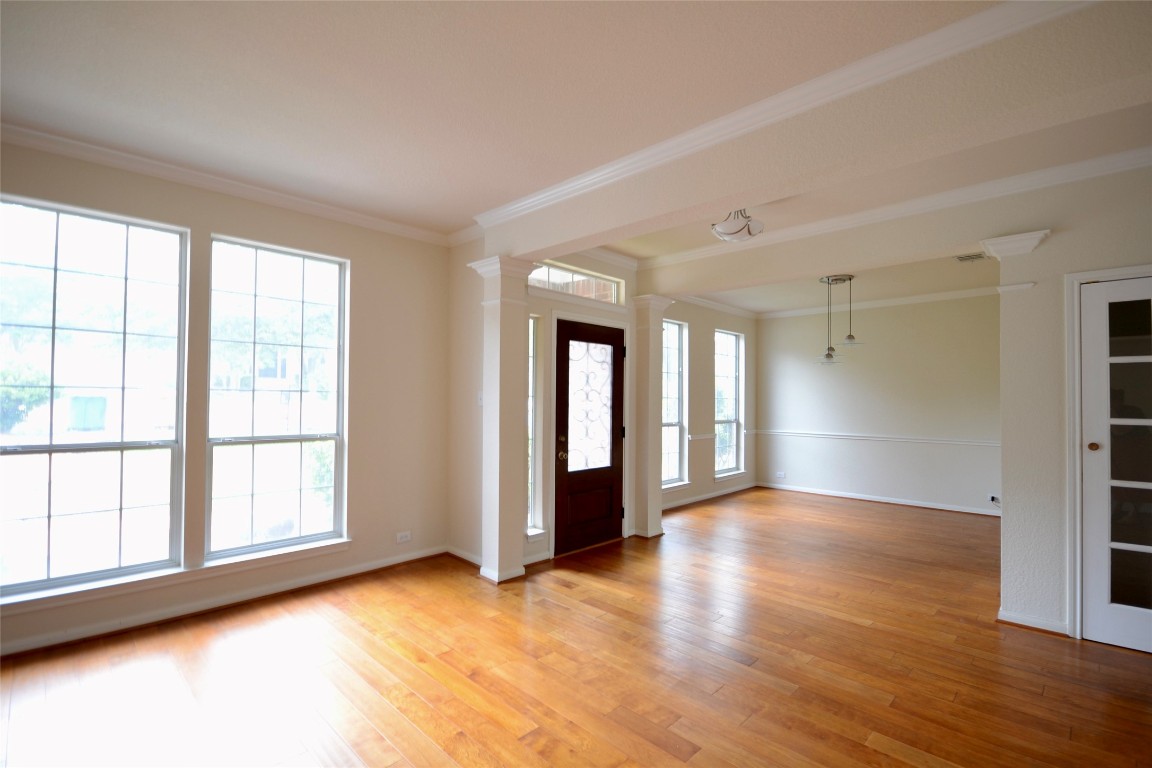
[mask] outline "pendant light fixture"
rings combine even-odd
[[[833,278],[838,276],[827,276],[820,278],[820,281],[826,285],[827,289],[826,330],[826,349],[824,355],[817,361],[822,364],[827,365],[840,363],[836,358],[836,349],[832,346],[831,333],[831,288],[833,284]]]
[[[745,209],[740,209],[730,213],[724,221],[711,226],[712,233],[720,239],[730,242],[743,242],[763,232],[764,227],[763,223],[748,216]]]
[[[843,340],[842,345],[852,347],[864,343],[857,340],[852,331],[852,287],[853,275],[842,275],[838,277],[846,278],[848,283],[849,295],[849,303],[848,307],[849,315],[849,327],[847,336]]]
[[[838,352],[832,344],[831,329],[832,303],[831,298],[832,286],[848,283],[851,291],[851,282],[855,276],[851,275],[840,274],[821,277],[820,282],[826,285],[827,293],[826,316],[826,349],[824,355],[817,361],[823,364],[835,364],[841,362],[837,358]],[[843,343],[848,346],[852,346],[858,343],[851,331],[851,318],[849,332]],[[851,314],[851,298],[849,306]]]

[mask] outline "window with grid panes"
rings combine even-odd
[[[338,260],[244,243],[216,239],[212,250],[211,339],[209,430],[210,501],[208,547],[209,557],[280,547],[342,535],[343,387],[344,296],[347,264]]]
[[[714,358],[715,374],[715,473],[718,475],[741,471],[743,454],[741,422],[742,416],[742,377],[743,335],[719,330],[715,334]]]
[[[684,384],[683,369],[686,328],[684,324],[672,321],[663,321],[662,386],[662,484],[667,485],[685,481],[684,460],[685,427],[683,421]]]
[[[0,482],[3,491],[0,524],[0,582],[6,592],[64,586],[174,565],[179,534],[181,471],[184,268],[186,235],[182,230],[35,203],[7,200],[0,204]]]

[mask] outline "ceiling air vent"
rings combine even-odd
[[[982,252],[959,255],[952,257],[957,261],[963,263],[973,262],[983,260],[984,260],[988,257]]]

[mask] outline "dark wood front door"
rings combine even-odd
[[[555,555],[570,552],[622,537],[623,510],[623,418],[624,330],[560,319],[557,327],[556,364]]]

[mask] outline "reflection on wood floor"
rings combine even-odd
[[[996,518],[756,489],[666,514],[664,538],[626,540],[533,567],[527,578],[496,587],[478,577],[476,567],[446,555],[174,622],[2,660],[4,758],[7,765],[669,766],[843,766],[1152,766],[1152,656],[997,623],[1000,520]]]

